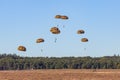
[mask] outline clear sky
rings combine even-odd
[[[6,54],[13,53],[23,56],[52,56],[56,57],[73,56],[77,57],[78,56],[110,56],[116,54],[120,54],[120,0],[0,0],[0,49],[0,53],[8,53]],[[58,26],[61,31],[61,33],[57,35],[51,34],[50,32],[50,28],[56,26]],[[67,15],[69,18],[69,20],[58,20],[53,17],[58,14],[63,15]],[[25,52],[18,51],[17,49],[19,45],[24,45],[27,49],[27,51]],[[44,38],[46,42],[39,44],[37,44],[35,40],[39,38]],[[85,30],[85,34],[81,35],[79,35],[75,32],[80,29],[81,29]],[[85,43],[84,43],[79,40],[84,37],[89,38],[89,42]],[[55,36],[57,38],[57,42],[55,44],[54,40]],[[41,52],[41,49],[43,49],[43,52]],[[65,26],[63,29],[63,25]]]

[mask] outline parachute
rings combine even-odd
[[[82,37],[81,42],[88,42],[88,39],[87,38],[83,38]]]
[[[18,49],[20,51],[26,51],[26,47],[22,46],[19,46]]]
[[[40,38],[36,40],[36,43],[40,43],[44,42],[44,39],[42,38]]]
[[[68,18],[69,20],[68,16],[61,16],[61,19],[67,20]]]
[[[58,19],[64,19],[65,20],[69,19],[68,16],[62,15],[64,16],[60,15],[56,15],[55,18]]]
[[[84,34],[86,32],[83,30],[79,30],[78,29],[77,34]]]
[[[51,33],[54,34],[60,34],[60,32],[59,28],[56,27],[52,27],[50,30]]]
[[[55,17],[56,19],[60,19],[61,17],[61,15],[56,15]]]

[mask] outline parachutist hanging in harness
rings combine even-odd
[[[41,49],[41,52],[43,52],[43,49]]]
[[[84,51],[86,51],[86,48],[84,48]]]
[[[59,25],[56,26],[59,27]]]
[[[54,42],[56,43],[57,39],[56,37]]]
[[[63,28],[65,28],[65,25],[63,25]]]

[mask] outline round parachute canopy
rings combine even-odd
[[[51,33],[52,31],[52,34],[59,34],[60,32],[59,28],[55,27],[52,27],[50,30]]]
[[[88,42],[88,39],[87,38],[83,38],[82,37],[81,42]]]
[[[69,18],[66,16],[61,16],[61,19],[67,20]]]
[[[42,38],[40,38],[36,40],[36,43],[40,43],[44,42],[44,39]]]
[[[61,17],[61,15],[56,15],[55,17],[56,19],[60,19]]]
[[[83,30],[79,30],[78,29],[77,34],[84,34],[86,32]]]
[[[18,49],[20,51],[26,51],[26,47],[22,46],[19,46]]]

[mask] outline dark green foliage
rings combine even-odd
[[[118,56],[113,56],[97,57],[89,57],[91,56],[83,57],[60,57],[62,58],[58,57],[22,57],[18,56],[15,54],[0,54],[0,70],[22,70],[37,69],[120,69],[120,57]]]

